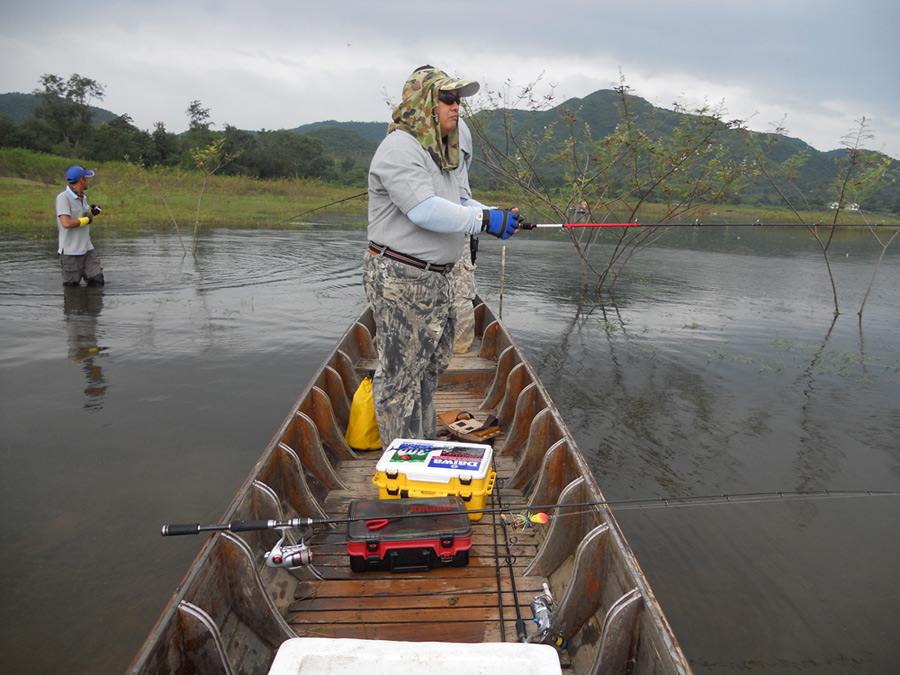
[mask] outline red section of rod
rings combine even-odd
[[[564,227],[631,227],[640,226],[641,224],[637,222],[632,223],[568,223],[561,225]]]
[[[640,223],[636,222],[632,223],[539,223],[535,224],[527,223],[520,224],[520,229],[548,228],[583,227],[633,227],[640,226]]]

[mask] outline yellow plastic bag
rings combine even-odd
[[[371,377],[365,377],[353,396],[348,427],[345,435],[345,439],[350,447],[357,451],[376,450],[382,450],[380,434],[375,413]]]

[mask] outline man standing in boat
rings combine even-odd
[[[439,69],[424,65],[415,71],[404,85],[401,102],[394,110],[386,138],[380,144],[369,167],[368,247],[364,263],[364,285],[376,324],[376,344],[379,362],[373,381],[374,405],[384,447],[396,438],[436,439],[437,425],[434,397],[439,376],[446,370],[452,358],[456,328],[454,265],[462,255],[465,236],[485,231],[504,240],[517,232],[518,210],[485,209],[482,205],[462,205],[459,173],[460,157],[458,124],[460,98],[476,94],[479,83],[452,78]]]
[[[69,168],[66,173],[68,185],[56,198],[55,204],[58,233],[58,246],[64,286],[79,286],[83,277],[88,286],[101,287],[105,284],[102,267],[90,238],[90,224],[101,211],[98,206],[88,204],[85,194],[88,184],[88,178],[94,177],[94,172],[77,165]]]

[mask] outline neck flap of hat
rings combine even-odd
[[[442,171],[453,171],[459,166],[459,138],[458,129],[454,129],[447,135],[447,144],[443,143],[440,133],[438,93],[443,85],[454,81],[440,69],[426,68],[415,71],[403,87],[402,102],[394,109],[392,117],[393,123],[388,126],[388,134],[400,128],[413,135],[428,153]]]

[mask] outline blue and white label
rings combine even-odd
[[[403,474],[408,485],[420,481],[424,483],[443,483],[456,479],[467,481],[477,481],[486,478],[491,469],[492,448],[488,445],[433,441],[414,439],[395,439],[383,454],[376,466],[376,474],[391,474],[390,480],[397,480],[398,474]]]
[[[455,470],[476,472],[481,469],[482,459],[461,458],[434,456],[430,456],[426,463],[427,467]]]

